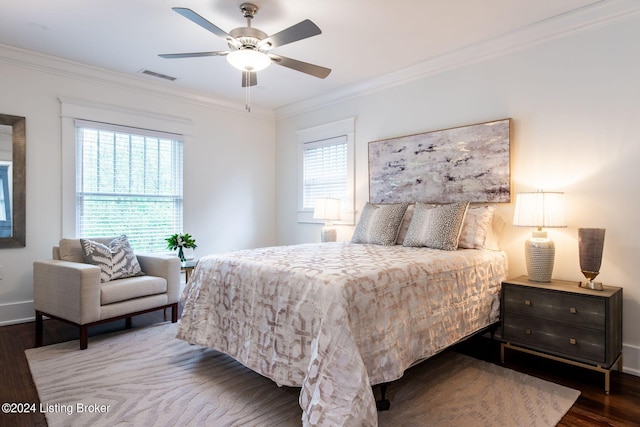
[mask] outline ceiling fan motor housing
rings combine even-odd
[[[255,4],[249,3],[243,3],[240,5],[240,9],[242,12],[244,17],[250,19],[254,17],[258,10],[258,8]]]
[[[260,30],[252,27],[242,27],[238,28],[235,28],[228,33],[243,45],[240,49],[247,48],[256,49],[257,44],[262,40],[268,37],[267,34]],[[229,47],[234,50],[238,49],[238,47],[228,42]]]

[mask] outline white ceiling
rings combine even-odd
[[[592,14],[593,10],[628,0],[418,0],[254,0],[259,9],[252,25],[268,34],[272,34],[308,18],[321,28],[323,34],[274,49],[274,53],[331,68],[333,72],[324,80],[274,65],[258,73],[258,85],[251,90],[252,104],[267,108],[277,108],[357,85],[464,50],[469,50],[493,40],[500,40],[544,28],[547,23],[578,15]],[[246,25],[239,10],[240,0],[2,0],[0,19],[0,43],[187,89],[207,95],[243,104],[246,92],[241,87],[241,73],[229,65],[224,57],[212,57],[181,59],[162,59],[157,54],[221,50],[228,49],[224,41],[173,11],[172,7],[188,7],[227,32]],[[171,83],[139,73],[144,69],[176,77]]]

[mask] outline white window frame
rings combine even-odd
[[[342,206],[342,220],[338,221],[334,221],[334,224],[351,225],[355,225],[355,118],[346,119],[314,127],[301,130],[297,132],[298,152],[298,185],[297,222],[302,223],[324,223],[325,220],[313,219],[313,209],[303,207],[304,173],[303,169],[305,144],[314,143],[325,140],[329,141],[338,137],[345,137],[347,146],[347,201],[346,206]]]
[[[76,213],[76,237],[103,237],[126,233],[133,248],[138,251],[151,252],[166,252],[166,243],[157,236],[167,236],[183,230],[183,137],[179,135],[77,119],[75,123],[77,131],[76,145],[77,165],[76,203],[79,208]],[[171,214],[164,213],[157,217],[146,215],[133,216],[113,214],[105,211],[126,206],[126,209],[149,209],[162,204],[161,211],[171,205]],[[116,169],[126,173],[115,174]],[[109,166],[102,167],[102,161]],[[119,156],[124,162],[118,161]],[[91,157],[95,162],[92,166]]]
[[[193,132],[193,125],[190,119],[115,106],[68,98],[60,98],[61,108],[62,143],[62,237],[75,237],[76,231],[76,130],[75,119],[106,123],[115,123],[119,125],[135,128],[155,130],[161,132],[183,135],[183,145],[186,149],[189,137]]]

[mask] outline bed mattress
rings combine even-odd
[[[304,425],[377,425],[377,413],[371,385],[397,380],[411,364],[429,357],[498,320],[500,287],[507,274],[507,255],[501,251],[466,249],[454,251],[338,242],[261,248],[207,256],[200,259],[182,295],[183,311],[177,337],[193,344],[203,345],[228,354],[246,366],[282,385],[301,387],[300,398]]]

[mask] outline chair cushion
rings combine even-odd
[[[129,243],[126,235],[122,235],[110,241],[107,245],[88,239],[80,239],[83,254],[85,262],[98,266],[101,270],[100,278],[102,283],[114,280],[141,275],[143,275],[141,268],[135,255]]]
[[[100,299],[101,305],[105,305],[158,294],[162,294],[167,292],[167,282],[164,278],[153,276],[140,276],[115,280],[101,284],[101,292]]]
[[[62,238],[59,243],[59,259],[65,261],[74,262],[85,263],[85,261],[82,249],[79,238]],[[102,244],[107,244],[112,241],[116,237],[108,237],[106,238],[90,238],[93,240]]]

